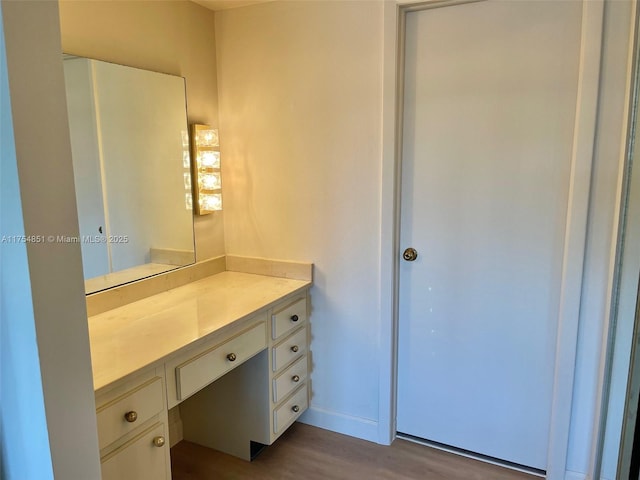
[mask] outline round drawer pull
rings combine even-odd
[[[300,407],[297,405],[295,405],[291,408],[294,413],[298,413],[300,411]]]
[[[297,353],[299,351],[299,347],[296,345],[295,345],[291,347],[291,351],[295,353]]]
[[[235,354],[233,353],[231,353],[227,355],[227,359],[231,362],[234,362],[237,358]]]
[[[153,438],[153,445],[157,447],[161,447],[165,445],[165,440],[164,436],[157,436]]]
[[[127,422],[132,423],[136,421],[138,417],[138,415],[136,411],[129,411],[124,414],[124,417]]]
[[[300,381],[300,377],[298,375],[294,375],[292,378],[292,380],[295,384],[296,383]]]
[[[292,322],[297,322],[299,319],[298,315],[295,314],[290,317]]]

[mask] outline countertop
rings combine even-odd
[[[298,293],[311,286],[310,281],[226,271],[183,286],[89,317],[89,330],[94,386],[97,390],[154,363],[207,336],[219,332],[286,297]]]

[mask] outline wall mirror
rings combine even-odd
[[[187,128],[184,78],[71,55],[64,55],[64,69],[80,234],[86,292],[91,293],[171,270],[195,262],[189,147]]]

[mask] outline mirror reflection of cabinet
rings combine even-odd
[[[189,150],[186,120],[184,78],[79,57],[65,56],[64,64],[79,222],[84,271],[88,293],[195,262],[189,169]]]

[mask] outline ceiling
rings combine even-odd
[[[240,7],[261,3],[265,3],[272,0],[191,0],[211,10],[221,10]]]

